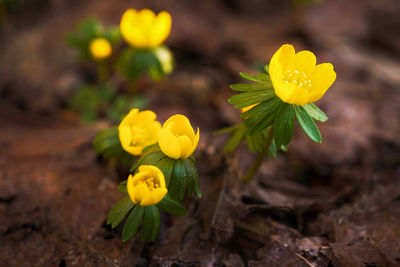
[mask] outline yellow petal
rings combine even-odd
[[[292,70],[296,70],[302,73],[302,72],[306,74],[307,76],[315,69],[316,59],[315,55],[312,52],[304,50],[306,51],[301,51],[297,53],[292,57],[290,59],[285,69]]]
[[[164,154],[171,158],[178,159],[181,157],[182,151],[177,137],[173,134],[169,128],[165,127],[164,127],[158,131],[158,143],[161,149]]]
[[[165,188],[158,188],[149,193],[144,197],[140,203],[141,206],[149,206],[154,205],[160,202],[164,197],[167,193],[169,191]]]
[[[132,200],[132,202],[136,204],[137,202],[137,200],[134,193],[133,186],[133,176],[131,175],[129,175],[127,183],[127,187],[128,195],[129,195],[131,200]]]
[[[142,111],[138,113],[137,119],[139,122],[144,121],[152,121],[156,119],[156,115],[153,111],[147,110],[143,111]]]
[[[120,126],[125,125],[123,126],[127,125],[131,125],[135,120],[135,117],[136,115],[139,111],[139,109],[132,109],[123,119],[120,124]]]
[[[120,26],[121,33],[123,37],[129,44],[134,45],[135,45],[135,40],[133,32],[134,30],[133,26],[134,24],[137,20],[137,11],[134,9],[127,9],[129,10],[125,11],[121,19]]]
[[[151,36],[151,44],[153,47],[161,45],[166,39],[169,35],[171,28],[172,20],[171,16],[168,12],[164,11],[158,14],[153,23],[153,26],[151,30],[152,31]]]
[[[178,114],[178,115],[171,116],[166,122],[165,122],[163,127],[170,127],[172,133],[176,135],[185,135],[189,137],[191,141],[192,140],[194,139],[195,135],[194,131],[190,123],[190,122],[186,116]]]
[[[150,192],[150,191],[147,185],[143,183],[139,183],[133,187],[134,194],[137,200],[141,202]]]
[[[178,136],[178,141],[179,141],[182,152],[181,151],[181,156],[184,158],[189,157],[186,155],[191,152],[192,146],[192,141],[188,138],[190,137],[186,136],[182,135],[183,136]]]
[[[284,45],[283,45],[276,51],[271,59],[269,66],[269,71],[272,82],[274,86],[274,88],[278,87],[277,86],[282,80],[283,69],[286,68],[286,67],[290,60],[294,57],[295,53],[294,47],[292,45],[286,44]],[[276,88],[275,91],[277,94],[276,90]]]
[[[310,79],[312,83],[311,93],[310,94],[308,102],[314,102],[320,99],[325,93],[331,85],[332,85],[336,78],[336,74],[334,70],[333,65],[329,63],[324,63],[316,66],[314,72],[310,75]]]
[[[197,132],[193,142],[192,146],[190,150],[185,156],[185,158],[186,158],[192,155],[197,147],[199,142],[200,135],[200,131],[198,127],[197,129]]]

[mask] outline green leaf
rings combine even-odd
[[[270,157],[274,158],[276,157],[278,152],[277,149],[275,142],[275,140],[272,140],[271,144],[267,152],[267,155]]]
[[[146,206],[144,209],[144,216],[143,223],[140,234],[141,239],[144,239],[148,241],[154,241],[155,238],[158,232],[159,227],[160,223],[160,216],[158,208],[155,206]]]
[[[184,197],[186,188],[186,173],[183,162],[180,160],[176,160],[171,179],[169,187],[169,193],[171,197],[175,200],[176,200],[180,199],[181,201]]]
[[[155,164],[161,171],[164,175],[167,188],[169,185],[173,169],[174,169],[175,161],[177,160],[167,157],[165,157]]]
[[[269,76],[263,73],[258,73],[258,75],[257,76],[241,72],[242,73],[239,73],[241,77],[242,77],[248,80],[260,83],[264,83],[267,84],[272,85],[271,81]]]
[[[171,52],[166,47],[162,46],[154,49],[135,49],[130,47],[124,50],[118,60],[118,69],[123,73],[125,77],[131,80],[135,80],[137,77],[143,73],[147,73],[152,80],[158,80],[168,73],[172,72],[173,68],[173,56]]]
[[[327,121],[328,119],[327,115],[320,109],[314,104],[312,103],[310,103],[303,106],[303,107],[312,118],[318,121],[323,122]]]
[[[168,213],[174,215],[181,216],[185,215],[187,211],[185,207],[181,205],[177,202],[175,201],[167,194],[156,206]]]
[[[246,143],[249,149],[252,153],[256,153],[262,150],[266,136],[266,130],[265,130],[251,136],[250,135],[246,135]]]
[[[269,74],[269,66],[267,63],[264,67],[265,72],[268,74]]]
[[[231,85],[230,84],[230,88],[235,91],[259,91],[272,88],[271,87],[271,85],[258,83],[239,83]]]
[[[127,180],[125,180],[121,182],[120,183],[118,186],[118,191],[124,194],[128,194],[127,189]]]
[[[187,195],[191,197],[196,186],[196,183],[198,183],[198,172],[195,163],[190,159],[184,159],[183,161],[186,173],[187,179]]]
[[[122,199],[112,208],[108,214],[107,219],[107,224],[111,224],[111,227],[114,228],[119,225],[119,224],[125,216],[132,208],[135,205],[131,200],[129,196],[127,196]]]
[[[131,172],[136,170],[140,165],[154,165],[162,159],[166,157],[168,157],[160,151],[156,151],[158,150],[152,152],[148,151],[148,153],[143,154],[141,158],[134,164],[130,170]]]
[[[296,117],[298,122],[303,130],[307,135],[309,138],[316,142],[321,143],[322,141],[321,135],[316,125],[313,120],[307,112],[302,106],[294,106]]]
[[[96,152],[100,154],[107,159],[108,159],[121,156],[124,152],[119,139],[118,128],[119,127],[113,127],[101,131],[97,134],[93,142],[93,145]]]
[[[241,127],[241,124],[237,124],[239,125],[235,125],[223,128],[219,130],[213,132],[213,135],[218,135],[234,132],[236,129]]]
[[[247,127],[243,125],[239,128],[237,128],[230,138],[228,140],[225,145],[224,150],[224,154],[227,155],[233,152],[238,146],[244,138],[247,133]]]
[[[294,114],[293,105],[285,103],[283,104],[282,104],[276,115],[274,125],[274,139],[275,137],[276,146],[279,147],[282,145],[287,146],[292,138],[293,134],[294,126]]]
[[[244,108],[254,104],[258,104],[274,97],[275,97],[275,92],[271,89],[265,89],[267,90],[259,91],[253,91],[234,95],[228,100],[229,102],[230,103],[235,105],[235,108]]]
[[[129,240],[136,232],[142,220],[144,212],[144,207],[140,206],[141,205],[136,205],[135,207],[128,217],[125,223],[122,233],[122,240],[125,241]]]
[[[275,111],[279,102],[283,102],[276,96],[266,100],[247,111],[242,113],[240,117],[244,119],[245,121],[245,125],[250,126],[254,125],[262,119],[266,115],[270,113]]]
[[[260,132],[272,124],[274,121],[277,111],[283,103],[277,96],[273,98],[268,100],[256,106],[250,110],[242,114],[242,116],[245,120],[245,124],[250,128],[249,135],[253,135]],[[261,105],[261,107],[257,107]]]
[[[98,110],[101,102],[97,88],[90,86],[83,86],[79,88],[74,94],[69,104],[72,110],[73,110],[81,116],[84,121],[88,123],[92,122],[96,120],[98,116]]]

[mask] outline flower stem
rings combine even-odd
[[[256,159],[253,164],[242,179],[243,183],[248,183],[255,175],[258,171],[262,163],[264,158],[267,153],[270,146],[272,142],[274,134],[274,126],[272,125],[269,130],[266,138],[264,143],[262,151],[259,152]]]
[[[109,78],[109,73],[107,63],[104,61],[102,61],[97,63],[97,72],[98,84],[101,85],[105,85],[107,81]]]

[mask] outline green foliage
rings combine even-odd
[[[141,205],[136,205],[135,207],[128,217],[123,228],[122,235],[122,240],[125,241],[129,240],[136,232],[138,229],[142,220],[143,216],[145,212],[145,207],[139,206]]]
[[[148,103],[145,97],[138,97],[132,98],[125,96],[115,94],[115,89],[108,86],[104,86],[96,87],[97,86],[84,85],[76,90],[76,91],[69,103],[71,109],[79,114],[84,122],[89,123],[96,121],[100,117],[106,117],[110,120],[116,122],[118,121],[133,108],[137,108],[141,109]]]
[[[159,227],[160,223],[160,216],[158,208],[155,206],[148,206],[144,208],[144,215],[143,224],[140,233],[141,240],[142,239],[150,241],[154,241],[155,238],[158,232]]]
[[[238,127],[232,132],[232,134],[226,143],[224,149],[224,154],[227,155],[233,152],[239,145],[246,136],[248,131],[247,127],[242,124]]]
[[[314,104],[312,103],[310,103],[303,106],[303,107],[312,118],[318,121],[322,122],[326,122],[328,119],[327,115]]]
[[[275,118],[276,114],[280,107],[284,103],[275,95],[270,98],[264,101],[246,112],[242,113],[241,117],[244,118],[244,124],[250,128],[249,135],[253,135],[258,133],[262,131],[274,123]]]
[[[307,112],[302,106],[296,106],[295,104],[294,108],[297,120],[303,130],[311,140],[312,140],[321,144],[322,140],[319,130],[311,117]]]
[[[140,234],[140,238],[153,242],[159,230],[160,220],[159,208],[170,214],[181,216],[186,215],[187,209],[175,201],[167,194],[157,205],[149,206],[141,206],[132,202],[129,196],[126,196],[117,203],[108,214],[107,219],[107,224],[111,224],[111,227],[114,228],[118,226],[126,216],[130,211],[130,213],[123,227],[122,236],[123,241],[127,241],[136,233],[142,223]],[[126,185],[126,181],[122,181],[119,187],[119,190],[125,193],[127,192]]]
[[[282,104],[276,115],[275,121],[274,124],[274,133],[275,143],[277,147],[281,147],[283,144],[284,146],[288,145],[291,140],[293,135],[294,125],[294,114],[293,105],[285,103],[286,104]]]
[[[111,227],[114,228],[120,224],[120,223],[129,211],[134,207],[134,203],[131,200],[129,196],[126,196],[117,203],[108,214],[107,219],[107,224],[111,224]]]
[[[174,66],[174,60],[172,52],[165,46],[160,46],[153,49],[137,49],[130,47],[125,49],[120,56],[118,61],[118,65],[119,69],[126,78],[130,80],[134,80],[144,73],[146,73],[155,81],[160,79],[166,75],[172,73]]]
[[[182,216],[186,214],[187,211],[186,208],[181,205],[177,202],[175,201],[167,194],[163,199],[163,200],[159,202],[156,206],[168,213],[174,215]]]
[[[159,168],[163,173],[166,181],[166,185],[169,191],[171,198],[175,200],[182,200],[185,196],[185,192],[187,192],[187,196],[191,196],[194,192],[196,196],[201,197],[201,193],[198,180],[198,174],[195,162],[193,156],[185,159],[174,159],[170,158],[163,153],[158,145],[152,145],[145,148],[139,160],[134,164],[130,170],[132,172],[136,172],[140,165],[153,165]]]
[[[89,18],[86,20],[81,22],[78,26],[77,32],[67,35],[66,39],[68,44],[72,47],[76,48],[79,53],[78,58],[82,60],[90,60],[91,58],[89,49],[89,45],[92,40],[96,38],[105,38],[113,45],[119,42],[121,38],[121,36],[118,25],[105,29],[100,21],[95,18]]]

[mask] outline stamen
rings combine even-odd
[[[306,89],[306,92],[308,92],[311,87],[311,81],[304,72],[300,72],[297,70],[286,70],[282,75],[282,80],[286,83],[292,83],[297,85]]]

